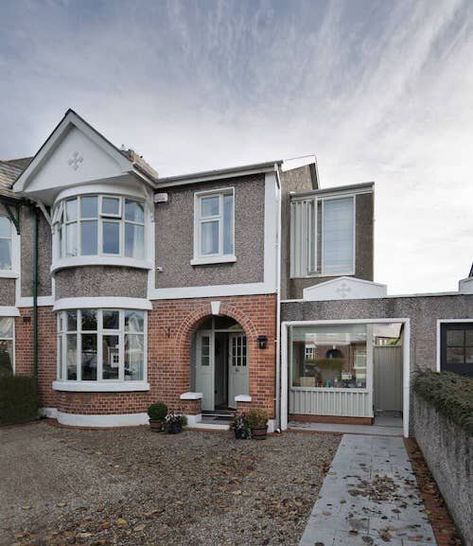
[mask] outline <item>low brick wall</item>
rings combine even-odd
[[[413,393],[413,415],[414,431],[417,442],[445,500],[452,516],[466,544],[473,544],[473,437],[469,436],[456,424],[439,414],[435,408],[417,394]]]

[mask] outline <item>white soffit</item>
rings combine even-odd
[[[351,299],[371,299],[387,297],[387,287],[386,285],[360,279],[353,277],[340,277],[307,288],[303,290],[303,299],[307,301],[325,301]]]

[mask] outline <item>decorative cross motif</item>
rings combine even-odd
[[[346,299],[351,292],[352,289],[344,282],[336,289],[336,292],[340,295],[342,299]]]
[[[78,169],[83,161],[84,160],[82,156],[81,156],[79,152],[75,151],[72,155],[70,159],[67,161],[68,165],[72,167],[74,171],[78,170]]]

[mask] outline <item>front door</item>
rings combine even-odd
[[[215,361],[214,338],[214,332],[204,330],[198,332],[196,336],[196,356],[195,377],[196,391],[203,393],[202,404],[202,410],[207,411],[213,411],[215,404]]]
[[[229,407],[236,407],[235,396],[243,394],[249,394],[248,389],[248,369],[247,346],[247,339],[245,335],[239,333],[229,335],[229,358],[228,397],[228,403]]]
[[[402,412],[403,406],[402,388],[403,376],[403,347],[399,345],[393,346],[374,346],[373,353],[374,381],[374,407],[375,411],[387,411]]]

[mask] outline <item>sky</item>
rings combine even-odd
[[[164,176],[312,154],[317,157],[322,188],[375,181],[375,281],[386,283],[391,294],[457,290],[457,280],[467,276],[473,259],[473,187],[471,163],[473,156],[473,2],[469,0],[332,0],[200,1],[0,0],[0,159],[33,155],[70,106],[114,143],[134,148]]]

